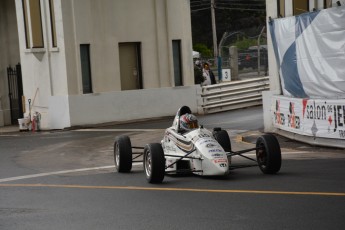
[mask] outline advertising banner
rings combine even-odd
[[[272,98],[272,116],[274,127],[284,130],[302,135],[326,138],[332,138],[345,140],[345,100],[330,100],[308,99],[289,98],[280,96],[276,96]]]
[[[307,13],[292,17],[273,19],[269,24],[273,46],[278,66],[283,94],[286,96],[298,98],[309,98],[318,99],[322,98],[333,99],[345,99],[345,6],[340,6],[313,12]]]

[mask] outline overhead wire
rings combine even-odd
[[[218,0],[214,3],[216,4],[213,6],[215,9],[228,10],[233,10],[252,11],[265,11],[266,9],[265,1],[263,0],[240,1],[236,0]],[[211,9],[211,1],[209,0],[191,0],[191,12],[195,12],[203,10]]]

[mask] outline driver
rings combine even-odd
[[[180,128],[183,132],[190,131],[194,129],[199,128],[197,117],[195,115],[186,113],[186,114],[181,115],[180,120]]]

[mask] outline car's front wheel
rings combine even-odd
[[[226,152],[231,152],[231,143],[230,138],[226,130],[215,130],[213,133],[214,137]]]
[[[132,168],[132,150],[130,138],[128,136],[122,135],[123,136],[118,136],[115,138],[114,147],[114,161],[117,172],[130,172]]]
[[[147,181],[150,183],[162,183],[163,179],[164,179],[165,169],[165,161],[164,152],[160,143],[153,143],[151,144],[147,144],[144,149],[144,169]]]

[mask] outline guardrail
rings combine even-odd
[[[222,83],[208,86],[202,86],[201,98],[202,100],[201,105],[199,105],[198,113],[212,113],[230,110],[248,107],[262,104],[262,91],[270,90],[269,81],[269,77],[261,77],[247,80],[243,80],[226,83]]]

